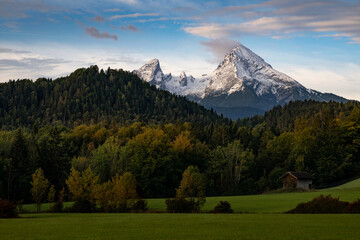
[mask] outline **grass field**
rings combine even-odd
[[[359,239],[360,233],[360,214],[278,214],[294,207],[300,202],[305,202],[321,194],[330,194],[343,200],[352,201],[360,197],[360,179],[354,181],[338,187],[316,191],[299,193],[285,193],[244,196],[220,197],[209,197],[203,211],[211,210],[220,200],[228,200],[236,212],[248,212],[256,214],[172,214],[158,213],[132,214],[104,214],[100,213],[90,214],[22,214],[20,219],[0,219],[0,240],[33,239],[160,239],[251,239],[255,240],[260,239],[282,240],[289,239],[305,240],[312,239],[352,240]],[[165,211],[164,199],[148,199],[150,210]],[[26,209],[35,210],[34,205],[25,205]],[[44,204],[43,209],[49,208],[49,204]],[[70,201],[65,205],[70,206]]]
[[[360,215],[297,215],[275,214],[152,214],[29,214],[17,219],[0,219],[0,240],[30,239],[101,239],[207,239],[267,239],[271,240],[290,239],[304,240],[315,239],[320,240],[325,239],[358,240],[360,235]]]
[[[201,211],[207,212],[213,209],[220,200],[230,202],[232,207],[235,212],[260,213],[282,213],[295,207],[299,203],[309,201],[315,197],[324,194],[330,194],[334,197],[338,197],[342,200],[347,201],[353,201],[360,197],[360,178],[346,184],[336,187],[322,190],[297,193],[286,193],[266,194],[242,196],[232,196],[208,197],[205,205]],[[165,199],[148,199],[148,206],[150,210],[165,212]],[[31,211],[35,211],[35,205],[25,205],[24,208]],[[43,204],[42,209],[49,209],[49,204]],[[70,206],[72,203],[65,203],[65,206]]]

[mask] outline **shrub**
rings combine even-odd
[[[147,206],[147,201],[142,199],[137,199],[139,200],[135,200],[133,204],[131,204],[130,211],[133,212],[143,212],[147,210],[148,209]]]
[[[79,201],[75,201],[70,210],[71,212],[84,213],[90,213],[95,212],[96,208],[96,204],[87,200],[77,200]]]
[[[165,204],[166,202],[166,212],[173,213],[188,213],[199,212],[200,208],[200,206],[198,202],[193,199],[177,198],[173,198],[175,199],[166,199]]]
[[[17,213],[26,213],[30,212],[29,210],[25,210],[23,207],[23,200],[18,201],[16,203],[17,209]]]
[[[233,209],[232,211],[231,206],[229,202],[227,201],[220,201],[215,207],[213,211],[215,213],[233,213]]]
[[[296,206],[297,207],[287,212],[288,213],[309,213],[313,214],[320,213],[344,213],[344,212],[346,208],[349,204],[348,202],[340,201],[339,198],[334,198],[330,195],[324,196],[325,195],[321,195],[306,203],[301,203]]]
[[[348,213],[360,213],[360,199],[357,199],[357,200],[351,203],[346,207],[345,212]]]
[[[63,209],[63,202],[55,202],[50,208],[50,212],[55,213],[61,213]]]
[[[63,206],[64,208],[63,204],[65,196],[65,190],[64,188],[59,192],[58,201],[53,204],[50,208],[50,212],[59,213],[63,212]]]
[[[115,206],[117,207],[114,207],[112,211],[119,213],[124,213],[128,212],[128,208],[127,204],[121,203],[119,203]]]
[[[17,206],[13,203],[7,200],[4,200],[0,199],[0,218],[13,218],[17,217],[17,212],[16,210]]]

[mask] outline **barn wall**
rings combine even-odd
[[[283,187],[284,189],[288,189],[295,188],[296,185],[297,187],[297,179],[290,175],[288,175],[284,177],[283,180]]]
[[[298,180],[297,183],[297,188],[300,188],[308,190],[310,189],[309,186],[310,183],[312,186],[312,180]]]

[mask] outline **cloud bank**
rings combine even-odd
[[[191,34],[208,38],[240,37],[248,35],[267,36],[272,36],[276,38],[291,36],[307,32],[318,33],[327,33],[326,36],[339,37],[346,37],[350,39],[349,43],[360,43],[360,2],[356,1],[325,0],[319,1],[305,0],[301,1],[285,0],[272,0],[257,4],[240,6],[232,6],[210,11],[202,16],[207,20],[193,26],[185,27],[184,30]],[[214,21],[211,19],[221,19],[221,21]]]
[[[111,26],[112,29],[119,29],[125,31],[129,30],[130,31],[135,32],[139,32],[142,30],[140,29],[139,29],[135,26],[131,24],[126,25],[128,26],[119,26],[119,27],[112,25]]]
[[[212,39],[208,41],[201,41],[200,44],[206,47],[215,57],[214,61],[211,62],[218,63],[223,59],[226,54],[236,47],[240,45],[241,44],[237,41],[229,39],[225,39],[224,38],[220,39]]]

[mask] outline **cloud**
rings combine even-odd
[[[27,69],[31,68],[36,69],[48,69],[50,70],[57,66],[56,65],[68,62],[62,59],[50,58],[44,58],[46,59],[40,58],[22,58],[20,59],[0,59],[0,68],[1,70],[18,69],[20,68]]]
[[[98,29],[95,28],[91,26],[85,28],[85,32],[86,34],[91,36],[95,38],[102,39],[113,39],[117,41],[118,39],[117,35],[113,35],[108,33],[109,32],[103,31],[105,32],[99,32]]]
[[[0,48],[0,53],[7,53],[22,54],[30,53],[32,52],[22,50],[18,50],[7,48]]]
[[[174,17],[161,17],[159,18],[154,18],[146,19],[142,19],[134,21],[135,22],[147,23],[147,22],[164,21],[182,20],[190,19],[195,19],[193,18]]]
[[[96,16],[90,19],[91,20],[95,22],[102,22],[106,20],[102,17],[100,16]]]
[[[124,4],[131,5],[138,4],[138,0],[114,0],[114,2],[123,3]]]
[[[110,66],[112,68],[120,68],[131,71],[146,63],[146,60],[154,56],[150,55],[146,55],[142,52],[130,51],[124,46],[117,45],[113,47],[106,45],[102,45],[98,48],[90,47],[86,45],[74,46],[56,43],[23,43],[5,42],[1,41],[0,64],[0,82],[8,81],[10,79],[36,79],[40,77],[53,78],[67,75],[79,68],[87,67],[96,64],[101,68],[106,69]]]
[[[109,34],[109,33],[105,31],[103,32],[98,32],[100,31],[96,28],[91,26],[89,27],[85,26],[87,25],[83,23],[77,20],[76,19],[76,23],[80,25],[85,30],[85,34],[91,36],[95,38],[102,39],[114,39],[116,42],[118,39],[117,35]]]
[[[135,13],[131,14],[117,15],[115,15],[109,18],[110,20],[126,18],[135,18],[139,17],[154,16],[159,16],[159,14],[157,13]]]
[[[113,8],[111,9],[105,9],[104,12],[117,12],[122,10],[118,8]]]
[[[119,26],[119,27],[111,25],[111,28],[116,29],[120,29],[125,31],[128,30],[134,32],[139,32],[142,30],[140,29],[139,29],[135,26],[131,24],[126,25],[128,26]]]
[[[213,55],[217,58],[213,61],[216,63],[217,63],[223,59],[226,54],[236,47],[240,45],[240,42],[228,39],[221,38],[223,39],[214,39],[207,41],[201,41],[200,44],[206,47],[209,51],[213,53]]]
[[[11,21],[9,22],[5,22],[1,24],[0,23],[0,27],[2,25],[7,27],[8,28],[13,29],[17,29],[19,27],[19,23],[17,22]]]
[[[327,33],[336,35],[341,34],[352,40],[351,43],[360,43],[360,2],[333,0],[312,1],[312,0],[297,1],[289,0],[270,0],[258,4],[239,6],[232,6],[218,9],[214,11],[210,11],[202,16],[204,20],[200,24],[184,28],[185,32],[196,35],[208,38],[221,38],[233,36],[239,37],[247,35],[274,36],[278,38],[284,36],[291,36],[300,32]]]
[[[32,11],[40,12],[43,13],[51,11],[57,11],[62,9],[64,9],[57,6],[47,4],[44,0],[30,0],[32,1],[26,0],[1,0],[0,3],[0,17],[3,18],[24,18],[28,17],[28,16],[27,12]]]
[[[202,24],[204,25],[186,27],[184,28],[185,32],[195,35],[201,36],[206,38],[210,38],[214,39],[219,38],[223,38],[228,37],[233,35],[231,32],[233,31],[231,25],[221,25],[216,23],[214,24]]]
[[[285,64],[281,66],[279,70],[284,72],[298,81],[306,87],[317,90],[323,92],[333,93],[347,98],[352,99],[360,100],[359,91],[360,93],[360,85],[356,83],[360,80],[360,65],[352,63],[341,63],[331,68],[325,68],[321,66],[309,66],[289,65]]]

